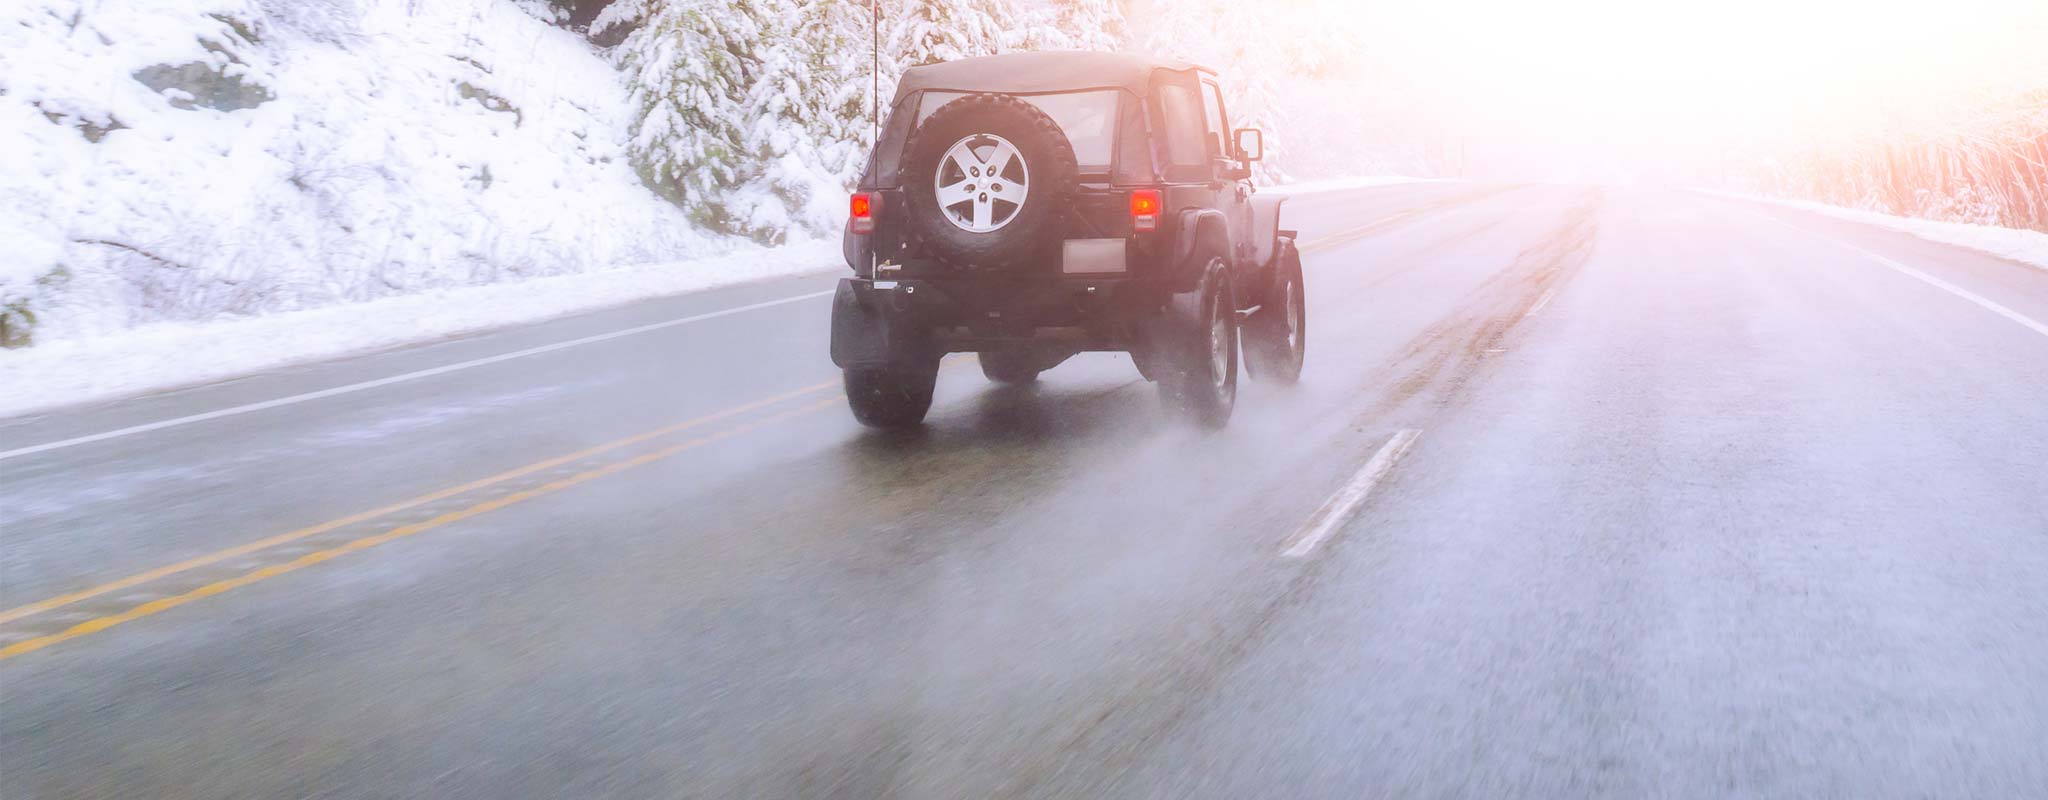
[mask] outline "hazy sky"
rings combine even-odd
[[[1361,47],[1360,90],[1398,98],[1397,104],[1477,140],[1557,152],[1642,153],[1761,151],[1791,143],[1862,135],[1879,128],[1927,130],[2025,88],[2048,92],[2048,0],[1722,0],[1714,3],[1605,0],[1278,0],[1274,13],[1296,15],[1306,24],[1334,19],[1353,32]]]

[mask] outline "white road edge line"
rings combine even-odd
[[[1893,270],[1948,292],[2028,328],[2044,336],[2048,336],[2048,324],[2033,319],[1991,300],[1933,276],[1915,268],[1828,235],[1815,232],[1792,223],[1782,221],[1767,215],[1762,215],[1766,219],[1797,231],[1833,242],[1845,248],[1852,250]]]
[[[1329,499],[1289,541],[1281,554],[1287,558],[1300,558],[1312,552],[1338,528],[1350,519],[1369,496],[1371,492],[1413,445],[1421,432],[1413,429],[1403,429],[1395,434],[1342,488]]]
[[[640,326],[402,374],[378,379],[123,428],[0,452],[0,460],[14,458],[123,437],[362,391],[526,357],[766,308],[832,295],[837,290],[826,290],[724,309]]]
[[[1556,288],[1546,289],[1545,292],[1525,315],[1525,319],[1535,316],[1539,312],[1549,303],[1556,293]]]

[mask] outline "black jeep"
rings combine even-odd
[[[843,251],[856,276],[840,281],[833,305],[831,357],[844,371],[847,396],[856,419],[876,427],[918,426],[930,407],[939,360],[948,352],[974,352],[990,380],[1023,384],[1080,351],[1126,351],[1146,379],[1157,383],[1166,408],[1212,428],[1226,424],[1235,403],[1240,330],[1247,366],[1256,378],[1291,384],[1302,368],[1306,327],[1302,274],[1293,232],[1279,229],[1280,197],[1258,195],[1248,178],[1263,146],[1258,129],[1231,130],[1214,73],[1197,66],[1117,53],[1021,53],[910,68],[902,78],[882,134],[853,200]]]

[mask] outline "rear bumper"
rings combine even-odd
[[[875,281],[862,278],[841,279],[835,296],[832,327],[832,356],[837,366],[864,366],[931,358],[947,352],[980,352],[1027,344],[1074,351],[1129,349],[1133,322],[1164,303],[1164,291],[1148,282],[1123,277],[997,278],[979,276],[967,278],[915,278]]]

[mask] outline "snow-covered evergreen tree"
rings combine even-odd
[[[872,107],[877,99],[871,5],[865,0],[616,0],[590,26],[594,41],[620,40],[614,56],[626,74],[638,113],[629,154],[647,184],[711,229],[773,242],[803,228],[824,234],[837,226],[844,191],[857,179],[873,143]],[[1124,26],[1120,0],[886,0],[882,4],[879,99],[886,102],[907,67],[1023,49],[1117,49]]]
[[[1121,49],[1124,40],[1125,17],[1119,0],[1044,0],[1037,4],[1027,4],[1014,13],[1005,41],[1012,49],[1110,51]]]
[[[797,36],[797,20],[790,14],[775,14],[762,20],[762,45],[743,108],[746,128],[740,133],[746,168],[728,209],[739,232],[766,241],[780,241],[795,224],[790,212],[805,206],[811,169],[804,159],[813,138],[807,126],[814,116],[808,47]]]
[[[685,209],[694,220],[715,231],[738,233],[749,227],[727,204],[731,191],[747,182],[756,167],[748,152],[748,100],[760,63],[763,21],[773,15],[772,0],[648,0],[640,25],[620,44],[618,58],[632,88],[630,97],[640,113],[632,127],[629,154],[647,186]]]
[[[1056,4],[1061,7],[1061,27],[1072,39],[1072,49],[1110,51],[1122,49],[1126,36],[1126,19],[1120,0],[1059,0]]]
[[[1010,21],[1016,19],[1016,0],[899,0],[894,13],[892,34],[885,43],[885,54],[892,54],[902,66],[918,66],[994,54],[1004,50],[1004,33]]]
[[[1349,48],[1332,29],[1296,24],[1299,20],[1275,14],[1273,9],[1239,0],[1177,0],[1169,6],[1160,5],[1162,13],[1145,15],[1147,30],[1137,35],[1145,49],[1155,54],[1188,60],[1217,70],[1233,126],[1263,129],[1266,159],[1257,165],[1257,174],[1264,181],[1285,181],[1285,155],[1299,131],[1297,111],[1308,110],[1321,120],[1339,110],[1326,108],[1300,109],[1300,102],[1290,102],[1289,85],[1324,76],[1339,68],[1335,61]]]
[[[663,4],[663,0],[616,0],[603,9],[590,24],[589,33],[592,39],[607,44],[613,44],[643,25],[656,8]]]
[[[871,82],[864,44],[868,10],[844,0],[780,0],[782,7],[763,21],[760,67],[748,94],[748,153],[756,171],[735,197],[735,217],[747,234],[763,241],[781,241],[796,229],[830,230],[838,221],[841,194],[851,186],[861,164],[853,150],[869,139],[865,97]]]
[[[816,115],[808,124],[817,144],[818,164],[850,189],[864,166],[874,138],[873,110],[877,102],[886,103],[893,92],[902,65],[893,58],[883,60],[879,82],[874,78],[873,23],[869,6],[857,0],[812,0],[800,37],[811,50],[808,88],[813,93]],[[876,97],[877,83],[882,94]]]

